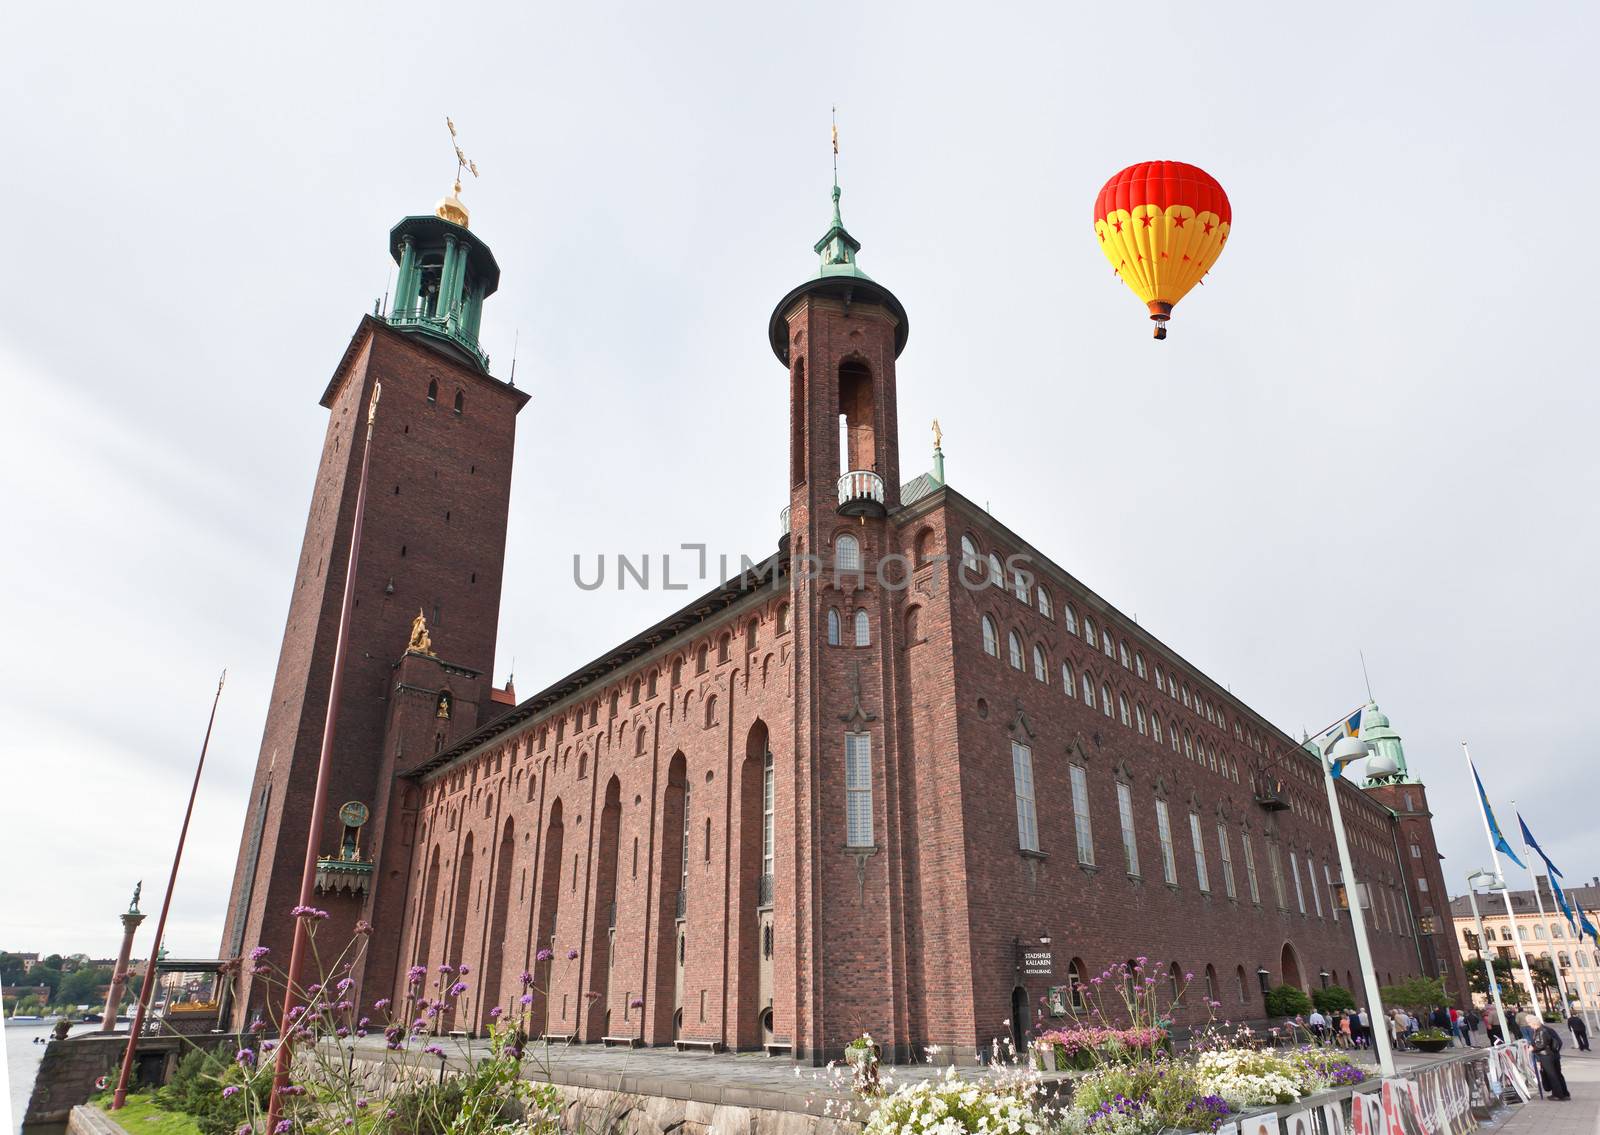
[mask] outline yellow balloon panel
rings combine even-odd
[[[1117,274],[1144,303],[1177,304],[1214,265],[1225,243],[1230,226],[1214,212],[1198,212],[1190,206],[1174,205],[1164,210],[1154,205],[1135,205],[1131,212],[1117,209],[1094,223],[1102,251]]]

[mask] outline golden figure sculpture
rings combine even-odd
[[[408,650],[432,656],[431,639],[423,612],[420,608],[418,614],[413,621]]]

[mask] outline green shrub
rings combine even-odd
[[[1340,985],[1331,985],[1325,988],[1314,990],[1311,999],[1316,1008],[1325,1013],[1338,1012],[1353,1009],[1356,1003],[1350,992]]]
[[[1289,1017],[1310,1012],[1313,1006],[1310,998],[1299,987],[1283,984],[1270,990],[1265,997],[1265,1008],[1268,1015]]]

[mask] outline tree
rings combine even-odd
[[[1340,985],[1335,984],[1324,988],[1314,990],[1311,999],[1316,1008],[1325,1013],[1337,1012],[1354,1008],[1356,1003],[1350,992]]]
[[[1447,1005],[1450,999],[1444,988],[1442,978],[1416,977],[1392,986],[1385,987],[1379,992],[1385,1005],[1401,1007],[1420,1014],[1431,1008]]]
[[[1311,999],[1298,987],[1286,984],[1270,989],[1265,998],[1265,1008],[1268,1016],[1282,1016],[1287,1017],[1307,1013],[1312,1009]]]
[[[99,990],[111,982],[111,973],[110,969],[85,966],[63,975],[55,995],[55,1002],[68,1005],[91,1004],[100,1000]]]
[[[1472,992],[1486,996],[1491,995],[1486,969],[1483,959],[1473,958],[1464,962],[1469,987]],[[1496,955],[1492,963],[1495,981],[1504,995],[1505,991],[1514,985],[1515,980],[1513,966],[1510,960]]]
[[[9,952],[0,952],[0,984],[8,988],[15,987],[23,983],[26,967],[22,955]]]

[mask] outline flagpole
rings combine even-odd
[[[1529,998],[1530,1006],[1537,1011],[1539,1003],[1512,904],[1509,887],[1504,887],[1501,892],[1521,967],[1524,986]],[[1461,745],[1476,791],[1480,791],[1480,812],[1491,855],[1494,874],[1503,882],[1504,878],[1498,851],[1490,824],[1486,801],[1486,792],[1481,792],[1481,782],[1472,763],[1467,743],[1464,739]]]
[[[1509,801],[1519,821],[1519,838],[1523,845],[1526,870],[1532,883],[1541,926],[1546,926],[1546,914],[1539,889],[1538,878],[1532,866],[1532,855],[1524,834],[1524,826],[1514,798]],[[1560,960],[1560,952],[1552,939],[1550,958],[1556,976],[1563,1020],[1564,1022],[1571,1008]],[[1547,870],[1554,871],[1547,860],[1546,861]]]
[[[1499,1022],[1503,1044],[1510,1044],[1509,1028],[1500,993],[1500,988],[1494,970],[1496,955],[1492,950],[1485,955],[1480,950],[1480,959],[1484,964],[1486,981]],[[1476,900],[1475,875],[1468,875],[1468,895],[1480,944],[1486,944],[1485,930]]]
[[[226,676],[225,669],[219,678],[191,788],[191,792],[182,823],[166,890],[141,984],[140,992],[114,1091],[111,1110],[121,1109],[125,1103],[136,1050],[143,1031],[146,1013],[151,1002],[167,919],[201,777]]]

